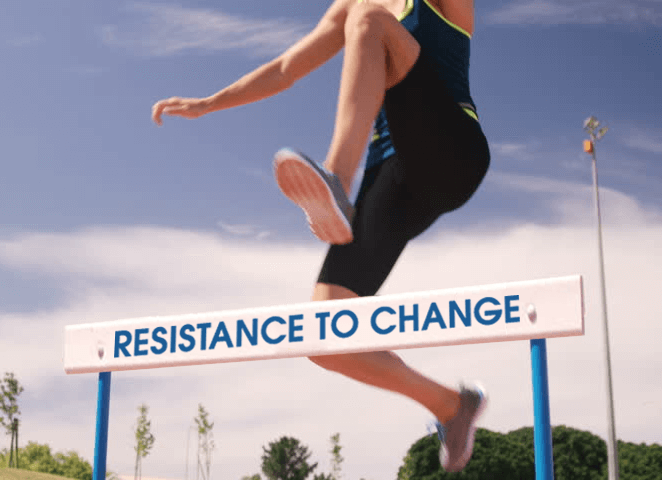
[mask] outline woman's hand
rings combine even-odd
[[[171,97],[171,98],[159,101],[152,108],[152,120],[161,127],[162,123],[161,115],[181,116],[185,118],[194,119],[199,117],[209,112],[209,104],[208,99]]]
[[[152,119],[158,126],[162,125],[161,115],[165,114],[187,118],[197,118],[205,114],[255,102],[277,94],[289,88],[298,80],[316,69],[338,53],[344,45],[344,26],[350,4],[354,6],[355,0],[335,0],[313,31],[301,39],[280,56],[258,68],[212,96],[205,98],[183,98],[175,97],[157,102],[152,108]]]

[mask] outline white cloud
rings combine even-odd
[[[592,184],[584,184],[563,181],[529,175],[507,173],[496,171],[490,174],[490,181],[505,189],[531,193],[533,195],[544,195],[546,199],[545,204],[555,215],[559,222],[566,224],[583,225],[594,218],[594,188]],[[601,186],[599,190],[603,223],[615,228],[630,227],[636,225],[644,225],[662,221],[662,214],[657,210],[641,206],[634,198],[612,188]]]
[[[164,56],[176,54],[185,50],[194,49],[207,51],[246,50],[255,56],[273,55],[281,53],[310,30],[310,26],[288,19],[261,20],[244,18],[213,10],[188,8],[174,5],[143,3],[134,3],[128,10],[141,18],[133,25],[107,25],[102,28],[102,40],[108,45],[126,48],[136,53],[151,56]]]
[[[662,154],[662,132],[653,132],[649,130],[635,129],[631,129],[630,133],[622,138],[622,142],[626,145],[634,149],[656,154]]]
[[[270,236],[270,232],[262,229],[258,226],[249,224],[227,224],[223,222],[219,221],[218,226],[225,232],[230,234],[234,236],[247,237],[256,238],[254,239],[260,240],[264,239]]]
[[[532,0],[513,2],[485,17],[486,24],[555,24],[645,24],[662,25],[662,5],[659,1],[635,0],[596,0],[585,2],[577,2],[573,0]]]
[[[93,454],[95,375],[64,376],[61,360],[64,325],[157,314],[163,315],[293,303],[308,299],[326,247],[278,244],[225,239],[216,234],[154,227],[93,228],[67,233],[24,233],[0,240],[0,267],[56,278],[70,296],[56,309],[20,314],[0,313],[0,363],[5,371],[13,371],[26,388],[21,438],[49,443],[55,451],[75,449],[90,461]],[[213,457],[212,474],[235,479],[258,472],[262,446],[283,435],[295,436],[311,448],[322,470],[328,470],[329,435],[341,432],[345,478],[393,478],[409,445],[425,433],[429,414],[404,397],[384,393],[322,370],[302,358],[120,373],[113,375],[108,469],[127,475],[133,470],[132,430],[140,402],[148,403],[156,442],[151,454],[142,462],[145,476],[183,478],[187,430],[200,402],[211,412],[217,449]],[[567,221],[551,226],[523,224],[505,229],[443,231],[411,243],[381,293],[405,292],[575,274],[584,274],[587,314],[585,336],[548,341],[552,421],[606,435],[606,421],[596,237],[592,221],[580,223],[574,213]],[[659,339],[662,335],[662,307],[655,301],[660,291],[662,223],[624,194],[606,189],[605,200],[605,253],[618,438],[636,442],[658,442],[662,404],[650,401],[661,397]],[[482,380],[489,390],[492,401],[480,425],[500,432],[533,423],[529,349],[527,342],[407,350],[401,354],[409,364],[441,382],[452,385],[462,378]],[[503,176],[500,180],[535,194],[544,191],[563,213],[590,197],[590,191],[574,185],[527,177]],[[590,219],[590,200],[585,213]]]
[[[531,142],[526,143],[510,142],[494,142],[490,144],[490,149],[493,154],[499,156],[524,161],[534,160],[537,156],[538,145]]]

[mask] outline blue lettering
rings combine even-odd
[[[222,341],[225,342],[228,348],[233,348],[233,344],[223,321],[220,321],[215,332],[214,337],[210,345],[210,350],[213,350],[218,342]]]
[[[505,317],[506,315],[505,322],[508,323],[516,323],[520,321],[520,317],[511,317],[511,313],[520,311],[518,306],[513,306],[509,303],[512,301],[519,301],[519,295],[505,296]]]
[[[167,334],[167,330],[163,327],[159,326],[153,330],[152,335],[153,340],[161,345],[161,348],[156,348],[152,346],[150,349],[152,353],[157,355],[162,354],[166,351],[167,347],[167,342],[164,338],[157,336],[160,334]]]
[[[191,332],[195,331],[195,327],[191,324],[187,324],[182,326],[180,330],[180,337],[184,340],[189,342],[188,346],[182,343],[178,344],[180,351],[188,352],[192,350],[195,346],[195,339],[190,335],[186,332]]]
[[[492,325],[497,322],[500,318],[502,314],[502,310],[490,310],[483,312],[492,318],[487,319],[487,320],[482,317],[480,310],[483,304],[488,303],[495,305],[500,306],[500,304],[495,298],[491,297],[485,297],[477,302],[474,311],[474,315],[477,321],[482,324],[487,326]]]
[[[289,343],[295,342],[299,342],[303,341],[303,336],[295,336],[295,332],[303,330],[303,326],[299,325],[295,325],[295,321],[303,319],[303,314],[297,315],[289,315]]]
[[[450,318],[449,320],[450,328],[455,328],[455,314],[458,314],[463,324],[467,327],[471,327],[471,308],[470,301],[468,298],[465,302],[465,312],[463,313],[460,309],[455,301],[449,301]]]
[[[352,311],[348,310],[342,310],[333,317],[331,325],[333,333],[338,337],[343,338],[347,338],[351,336],[355,333],[358,328],[358,319],[356,315]],[[346,333],[342,333],[337,327],[337,321],[343,316],[349,316],[352,321],[352,328]]]
[[[127,348],[132,342],[132,334],[128,331],[125,330],[121,331],[115,331],[115,339],[114,358],[118,358],[120,354],[120,350],[125,357],[130,357],[131,355]],[[121,340],[121,337],[124,337],[124,341]]]
[[[381,335],[385,335],[391,333],[395,329],[395,325],[392,325],[384,329],[380,328],[377,324],[377,316],[384,312],[394,315],[396,312],[391,308],[387,306],[379,308],[375,310],[371,317],[371,326],[375,332]]]
[[[319,318],[320,322],[320,340],[325,340],[326,336],[326,319],[330,316],[330,312],[320,312],[315,314],[316,318]]]
[[[425,331],[427,330],[430,323],[438,323],[441,329],[445,329],[447,328],[445,324],[444,320],[437,306],[436,302],[432,302],[427,313],[422,330]]]
[[[206,333],[207,329],[211,327],[211,323],[206,323],[202,324],[197,324],[197,328],[201,330],[201,350],[206,350]]]
[[[148,339],[142,339],[140,335],[146,334],[150,331],[147,327],[142,329],[136,329],[135,331],[134,354],[134,356],[145,356],[148,354],[148,350],[140,350],[140,346],[148,343]]]
[[[271,323],[276,322],[283,325],[287,323],[283,318],[277,316],[273,316],[266,320],[263,325],[261,330],[262,336],[268,344],[277,344],[281,342],[285,339],[286,335],[283,334],[275,339],[273,339],[267,335],[267,328]]]
[[[258,335],[258,319],[254,317],[252,325],[252,334],[248,330],[248,329],[243,320],[238,320],[237,325],[237,347],[242,347],[242,331],[244,332],[251,345],[253,346],[257,345]]]
[[[176,334],[177,328],[175,325],[171,326],[171,338],[170,349],[170,353],[175,353],[176,351],[176,342],[177,338]]]
[[[405,332],[405,321],[414,321],[414,331],[418,331],[418,304],[413,304],[413,314],[409,316],[405,315],[405,308],[403,305],[399,306],[400,328],[400,333]]]

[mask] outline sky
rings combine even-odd
[[[150,120],[152,103],[171,96],[207,97],[279,54],[313,28],[329,2],[219,1],[135,2],[4,0],[0,24],[0,145],[0,374],[13,371],[23,386],[20,442],[48,443],[55,452],[73,450],[92,461],[97,375],[65,375],[61,359],[65,325],[156,315],[168,315],[307,302],[326,249],[309,231],[302,213],[281,194],[273,179],[271,161],[276,150],[288,146],[323,161],[332,133],[342,54],[275,98],[192,120],[168,117],[159,129]],[[400,293],[580,274],[584,277],[587,313],[585,336],[548,340],[552,424],[587,430],[606,438],[607,424],[599,264],[590,157],[582,151],[583,121],[592,114],[611,129],[597,145],[617,438],[630,442],[662,443],[662,383],[660,279],[662,268],[662,93],[654,78],[662,78],[662,0],[498,0],[477,3],[471,61],[470,86],[492,154],[492,166],[481,188],[466,206],[444,217],[408,246],[380,293]],[[432,415],[408,399],[350,381],[300,358],[267,361],[115,373],[113,377],[108,469],[120,474],[133,473],[133,432],[140,404],[147,403],[156,443],[143,464],[144,477],[185,478],[187,437],[200,403],[215,421],[212,478],[235,479],[259,472],[262,447],[286,434],[309,446],[320,471],[329,471],[330,435],[341,433],[344,479],[393,479],[409,446],[426,433]],[[530,357],[528,341],[403,351],[406,363],[450,387],[465,379],[479,379],[490,393],[490,405],[478,425],[501,433],[533,424]],[[1,436],[0,449],[9,447],[9,437]]]

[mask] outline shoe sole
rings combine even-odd
[[[484,412],[487,406],[488,398],[486,391],[481,385],[477,383],[472,384],[473,389],[479,390],[482,394],[482,399],[469,428],[467,439],[467,445],[463,454],[455,464],[444,467],[442,466],[446,472],[452,473],[461,471],[465,468],[472,455],[477,421]]]
[[[274,167],[277,184],[285,196],[302,208],[312,231],[321,241],[332,244],[347,244],[353,240],[351,226],[338,206],[331,190],[324,178],[312,167],[295,153],[288,151],[282,151],[275,154]]]

